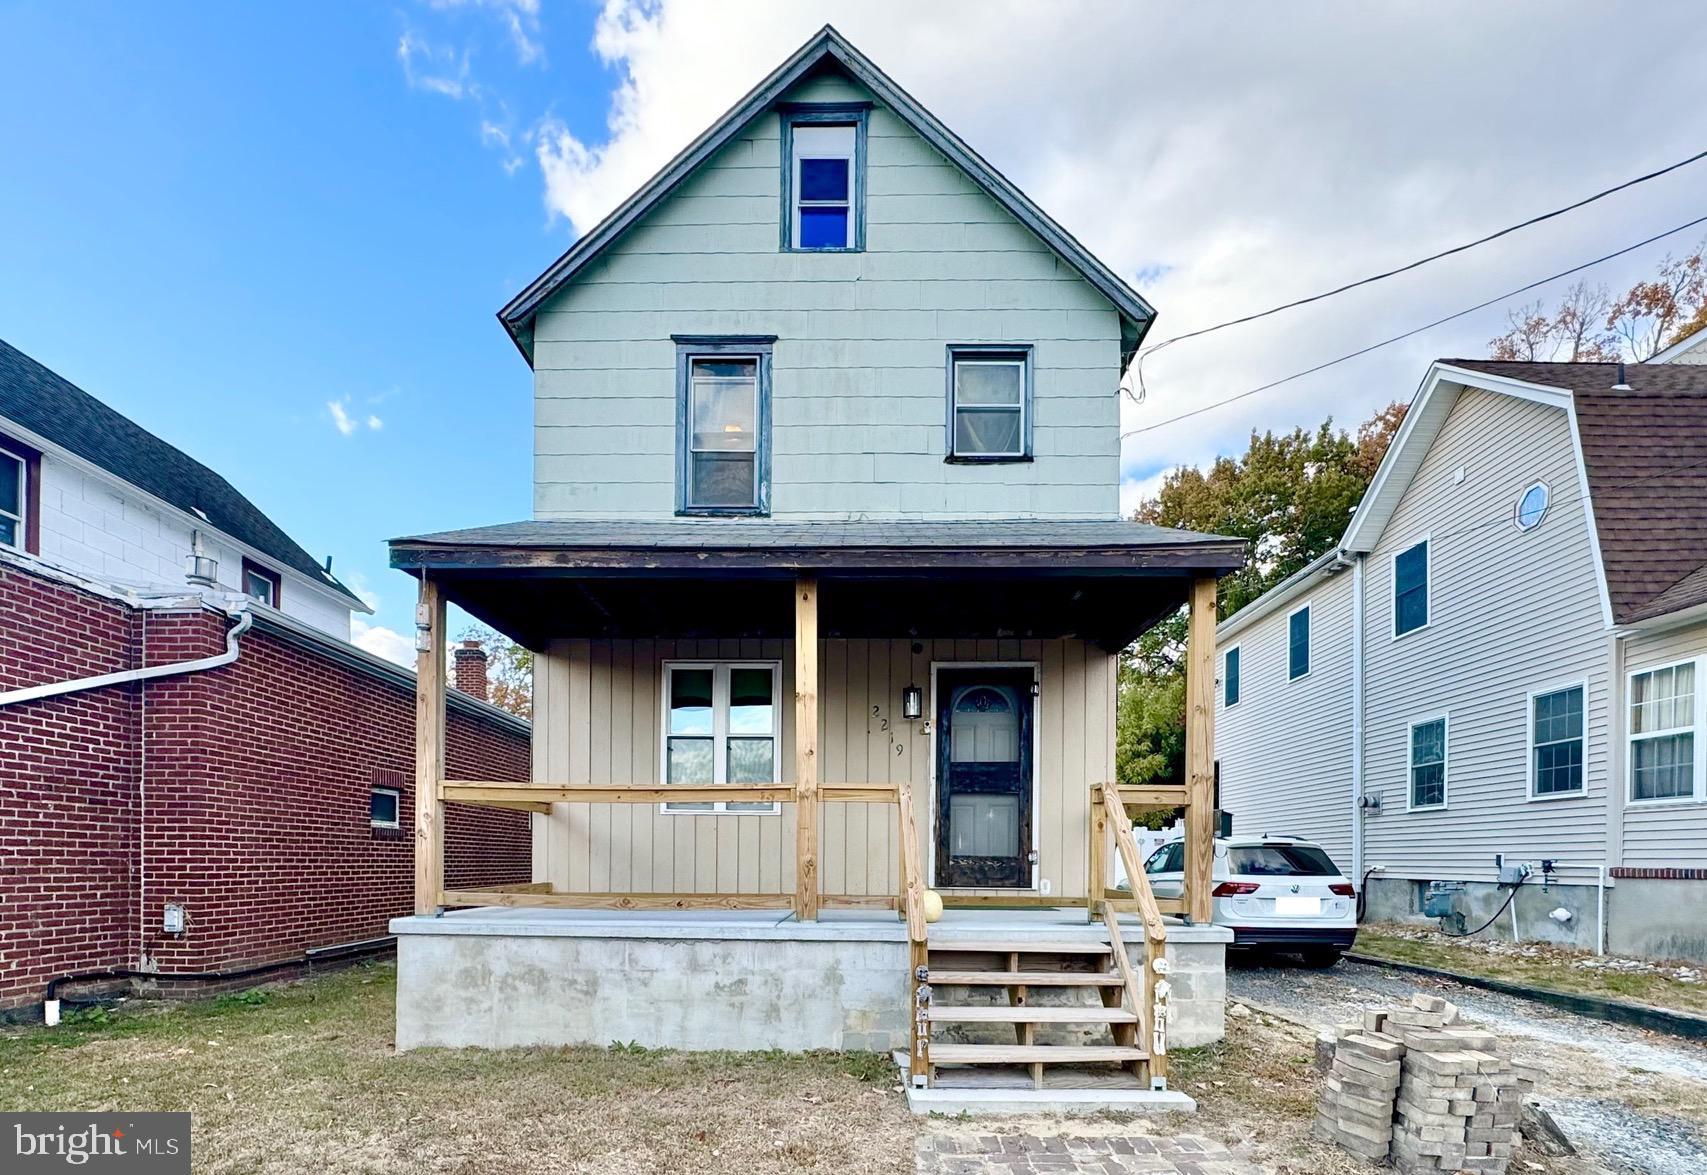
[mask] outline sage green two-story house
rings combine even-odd
[[[483,907],[435,919],[404,919],[400,1043],[523,1043],[619,1038],[684,1047],[889,1047],[920,1027],[908,982],[959,918],[977,915],[992,974],[1063,933],[1106,953],[1120,929],[1100,920],[1125,808],[1209,803],[1210,631],[1216,577],[1243,564],[1243,544],[1120,519],[1119,380],[1154,315],[1140,296],[838,34],[826,28],[502,309],[501,322],[535,374],[534,516],[528,521],[394,540],[391,561],[422,580],[423,682],[432,682],[443,602],[452,601],[535,651],[535,771],[531,789],[442,780],[430,739],[435,700],[423,696],[419,911]],[[1113,776],[1116,653],[1150,625],[1195,599],[1199,624],[1191,784],[1104,803]],[[501,892],[445,892],[436,869],[436,808],[446,801],[508,804],[535,811],[534,884]],[[503,931],[580,936],[551,978],[514,980],[553,1011],[505,1011],[466,990],[436,993],[410,963],[479,923],[485,953],[461,956],[474,987],[496,991],[516,976]],[[1220,1035],[1219,931],[1173,924],[1168,950],[1211,952],[1213,974],[1174,1015],[1176,1034]],[[1093,1021],[1116,1026],[1113,1060],[1160,1072],[1149,989],[1136,986],[1128,1013],[1097,1004]],[[691,1016],[637,978],[635,961],[591,963],[592,942],[661,936],[691,953],[644,970],[663,992],[691,991]],[[710,945],[762,932],[796,953],[732,963]],[[1201,885],[1143,928],[1161,934],[1161,915],[1207,912],[1208,818],[1202,820]],[[951,908],[929,934],[896,918],[929,889]],[[1059,1058],[1023,1024],[1009,1043],[1035,1068]],[[797,993],[789,985],[833,965],[836,982]]]

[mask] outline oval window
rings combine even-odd
[[[1516,508],[1515,522],[1518,529],[1527,531],[1539,526],[1544,518],[1550,504],[1550,494],[1547,485],[1541,482],[1536,482],[1528,487],[1519,498]]]

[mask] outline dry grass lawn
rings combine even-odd
[[[1591,953],[1536,943],[1515,944],[1504,940],[1454,940],[1425,928],[1375,924],[1359,929],[1356,951],[1383,958],[1570,993],[1636,1002],[1676,1011],[1707,1015],[1707,968],[1689,965],[1655,964],[1640,960],[1621,960],[1609,965]]]
[[[493,1052],[426,1050],[398,1056],[392,1050],[394,969],[374,964],[295,984],[189,1004],[131,1003],[111,1014],[79,1015],[55,1030],[32,1028],[0,1032],[0,1110],[192,1111],[196,1171],[266,1175],[424,1172],[469,1175],[581,1172],[601,1175],[910,1172],[918,1132],[1209,1134],[1282,1175],[1374,1175],[1378,1170],[1310,1136],[1318,1079],[1312,1067],[1313,1034],[1295,1024],[1263,1015],[1228,1020],[1229,1039],[1211,1047],[1174,1052],[1172,1083],[1199,1100],[1198,1116],[1065,1120],[917,1119],[907,1111],[886,1058],[865,1054],[691,1054],[618,1047]]]

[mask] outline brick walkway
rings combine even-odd
[[[1029,1175],[1047,1173],[1094,1173],[1098,1175],[1262,1175],[1262,1168],[1237,1157],[1219,1144],[1197,1136],[1069,1137],[1043,1137],[1024,1135],[928,1135],[920,1138],[916,1150],[916,1171],[922,1175]]]

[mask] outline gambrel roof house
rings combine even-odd
[[[423,658],[435,658],[445,601],[453,601],[535,651],[535,778],[522,788],[445,778],[430,760],[435,697],[424,696],[420,794],[534,811],[534,884],[476,890],[446,888],[432,859],[437,813],[423,805],[416,918],[400,919],[399,1047],[634,1040],[668,1047],[907,1048],[914,1087],[969,1066],[1016,1063],[1037,1084],[1045,1064],[1072,1059],[1121,1065],[1134,1098],[1165,1084],[1166,1046],[1220,1035],[1218,983],[1180,984],[1171,1009],[1156,1010],[1163,952],[1180,971],[1219,972],[1223,930],[1163,920],[1168,913],[1208,920],[1210,623],[1216,577],[1243,564],[1242,542],[1123,521],[1119,508],[1119,378],[1154,315],[1139,295],[834,30],[826,27],[503,309],[499,318],[535,373],[534,518],[392,541],[392,563],[420,578]],[[1116,653],[1142,630],[1190,601],[1196,622],[1188,786],[1123,792],[1113,786]],[[1077,1009],[1079,1052],[1013,1008],[1006,1048],[952,1034],[977,1014],[931,995],[926,976],[1002,973],[1023,957],[1050,971],[1085,953],[1102,958],[1106,1002]],[[1185,898],[1156,902],[1134,858],[1139,893],[1111,892],[1110,854],[1135,848],[1126,810],[1148,804],[1195,811]],[[921,910],[929,886],[950,908],[928,932]]]
[[[372,609],[221,476],[8,344],[0,340],[0,545],[104,582],[140,587],[183,586],[192,554],[202,554],[202,576],[348,641],[351,612],[371,613]]]
[[[1320,839],[1346,867],[1366,876],[1370,916],[1421,916],[1429,883],[1450,883],[1456,915],[1479,925],[1512,895],[1497,888],[1497,860],[1547,871],[1548,889],[1523,887],[1496,930],[1655,955],[1707,956],[1707,929],[1694,914],[1707,888],[1707,574],[1707,367],[1694,361],[1696,339],[1663,362],[1624,365],[1442,360],[1433,365],[1339,546],[1218,626],[1217,755],[1222,801],[1240,827],[1287,831]]]

